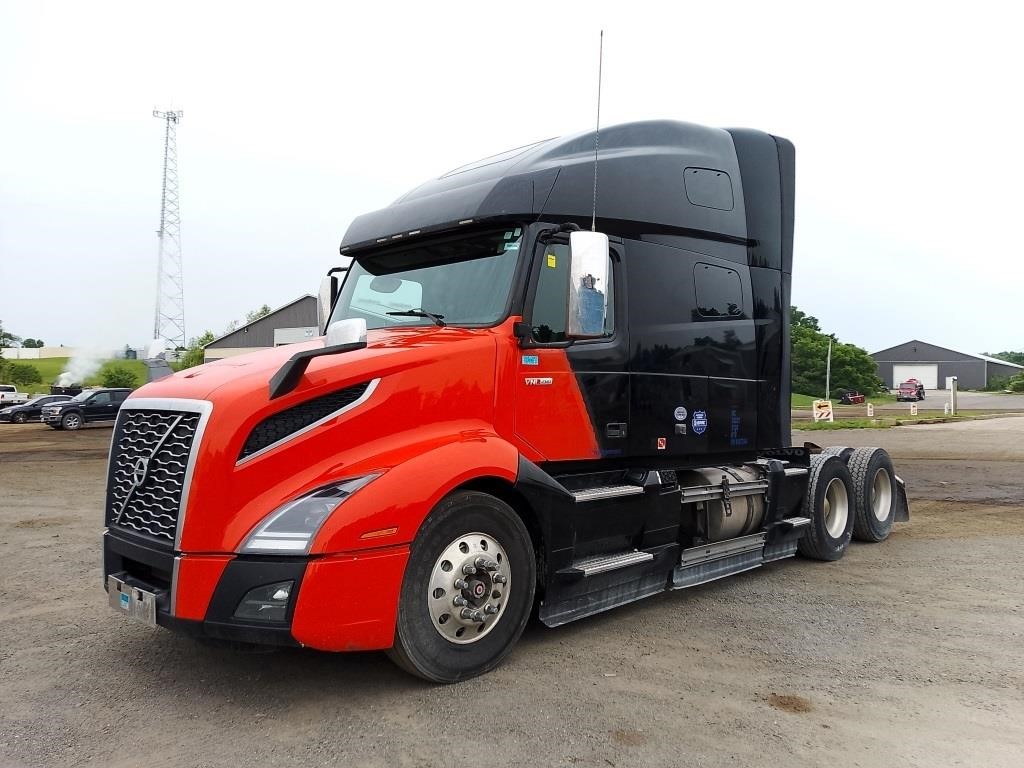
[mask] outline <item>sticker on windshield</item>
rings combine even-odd
[[[539,355],[522,355],[522,364],[529,366],[539,366]]]
[[[519,248],[519,242],[510,242],[506,243],[504,247],[505,251],[517,251]]]
[[[548,268],[556,268],[557,264],[556,259],[556,255],[552,253],[548,253],[546,257],[547,261],[546,262]]]
[[[674,409],[674,417],[676,421],[681,422],[685,422],[687,418],[688,414],[687,410],[684,406],[680,406]]]

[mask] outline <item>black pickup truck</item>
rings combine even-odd
[[[97,422],[112,422],[116,419],[119,408],[131,392],[131,388],[104,388],[84,390],[70,400],[44,407],[42,413],[42,422],[55,429],[78,430],[84,423]]]

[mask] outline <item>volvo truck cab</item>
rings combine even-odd
[[[417,188],[386,208],[354,219],[340,247],[348,268],[331,269],[322,288],[323,336],[309,342],[215,362],[145,385],[124,402],[114,432],[109,469],[104,544],[105,581],[112,607],[149,623],[208,637],[339,651],[385,649],[400,666],[431,681],[452,682],[488,671],[510,651],[533,611],[550,628],[657,593],[706,582],[800,553],[827,561],[841,557],[851,537],[880,542],[907,512],[904,490],[885,451],[790,445],[788,310],[792,256],[794,153],[789,141],[758,131],[712,129],[669,120],[621,125],[601,132],[596,221],[593,216],[593,133],[545,141],[454,170]]]

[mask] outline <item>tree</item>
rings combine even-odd
[[[791,311],[792,389],[795,393],[825,396],[826,372],[829,340],[832,339],[831,388],[833,392],[841,388],[856,390],[866,394],[872,394],[884,389],[884,384],[878,376],[876,363],[865,350],[852,344],[843,343],[821,331],[819,321],[792,306]]]
[[[41,348],[45,345],[42,339],[27,338],[22,341],[22,347],[27,348]]]
[[[2,321],[0,321],[0,347],[10,347],[21,341],[21,338],[10,332],[6,331],[3,327]]]
[[[17,363],[11,362],[8,367],[7,375],[9,379],[13,384],[26,386],[32,384],[37,384],[42,383],[42,378],[38,370],[35,366],[24,363]]]
[[[178,369],[181,370],[199,365],[204,362],[204,347],[215,339],[214,335],[211,331],[207,330],[200,336],[191,339],[185,352],[180,359]]]
[[[111,365],[104,368],[101,373],[101,382],[104,387],[135,387],[137,379],[135,374],[123,366],[119,365]]]
[[[270,314],[272,311],[269,305],[265,304],[258,309],[246,313],[246,324],[251,323]]]

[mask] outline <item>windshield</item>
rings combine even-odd
[[[504,316],[522,238],[520,227],[507,227],[499,230],[441,239],[405,248],[394,248],[360,257],[352,264],[331,318],[331,322],[353,318],[364,318],[369,329],[403,326],[434,325],[437,321],[428,316],[397,314],[417,310],[439,316],[445,325],[492,325]]]
[[[95,393],[93,390],[85,390],[80,393],[72,398],[72,400],[78,402],[82,402],[86,400],[90,397]]]

